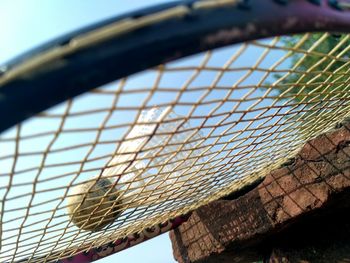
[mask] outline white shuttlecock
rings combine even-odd
[[[113,157],[102,172],[102,176],[94,181],[81,184],[73,188],[72,193],[68,199],[68,211],[73,221],[79,228],[87,230],[98,230],[111,223],[126,209],[138,206],[155,204],[169,197],[175,198],[179,188],[190,182],[192,176],[200,174],[200,168],[193,165],[200,159],[204,159],[199,155],[204,151],[194,148],[202,139],[199,133],[183,125],[183,119],[171,112],[170,107],[162,109],[156,107],[142,112],[135,125],[125,138]],[[187,141],[196,141],[193,144]]]

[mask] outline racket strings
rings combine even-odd
[[[0,142],[6,150],[0,156],[2,166],[0,190],[1,197],[2,249],[0,257],[2,262],[15,261],[26,258],[34,262],[45,262],[71,256],[77,253],[141,231],[146,228],[188,212],[239,189],[262,177],[294,155],[306,141],[332,128],[338,122],[349,115],[349,42],[350,36],[346,35],[337,40],[328,34],[305,34],[300,36],[282,37],[257,41],[208,52],[157,67],[99,88],[40,114],[5,133],[0,138]],[[115,202],[104,211],[107,216],[114,208],[123,212],[110,226],[98,231],[85,231],[76,227],[66,213],[67,205],[65,201],[72,188],[87,181],[96,182],[100,176],[109,178],[125,200],[121,206]]]

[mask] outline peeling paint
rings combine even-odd
[[[212,45],[219,42],[229,43],[232,39],[235,39],[241,37],[243,34],[244,36],[244,30],[241,29],[237,27],[235,27],[229,30],[221,30],[214,34],[212,34],[206,37],[203,42],[208,45]]]
[[[287,18],[287,19],[284,25],[283,26],[284,29],[288,29],[294,26],[298,23],[299,19],[296,17],[291,17]]]

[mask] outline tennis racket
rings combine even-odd
[[[201,0],[169,3],[116,17],[61,37],[23,55],[0,67],[0,121],[1,207],[1,262],[90,262],[122,250],[165,232],[183,223],[194,209],[239,190],[255,182],[296,154],[306,141],[330,129],[349,114],[350,101],[349,84],[350,5],[348,1],[320,0]]]

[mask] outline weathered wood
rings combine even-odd
[[[230,197],[214,202],[195,210],[188,221],[170,234],[175,258],[179,263],[200,262],[250,262],[268,258],[282,262],[350,262],[350,237],[350,228],[348,224],[350,218],[348,214],[350,203],[350,124],[344,124],[336,129],[315,139],[308,142],[294,159],[280,168],[269,173],[257,187],[240,197],[230,201]],[[343,261],[332,261],[337,253]],[[310,251],[315,251],[314,260]],[[321,261],[320,252],[325,261]]]

